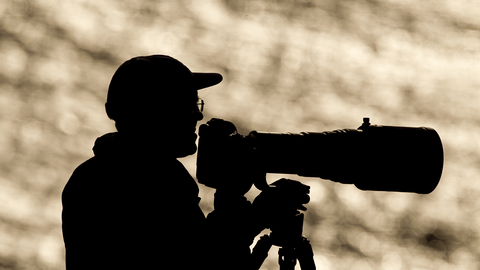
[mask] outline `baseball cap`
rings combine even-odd
[[[138,105],[147,100],[158,97],[167,98],[182,95],[182,91],[194,90],[198,90],[212,86],[220,83],[223,79],[222,75],[218,73],[192,72],[182,63],[178,60],[170,56],[164,55],[151,55],[149,56],[138,56],[126,61],[117,69],[112,78],[108,90],[106,108],[107,114],[111,119],[116,120],[121,110],[125,109],[134,104]]]

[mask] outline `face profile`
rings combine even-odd
[[[166,112],[162,118],[158,118],[166,121],[163,123],[159,123],[159,138],[166,139],[172,152],[174,153],[175,157],[179,158],[194,154],[197,150],[196,140],[198,136],[196,133],[197,122],[203,119],[202,106],[200,102],[198,97],[194,98],[189,97],[179,102],[189,106],[180,106],[172,108],[170,112]]]
[[[152,147],[160,149],[177,157],[184,157],[195,153],[197,148],[195,144],[196,138],[196,125],[203,117],[202,113],[204,102],[199,99],[198,90],[217,84],[223,79],[219,73],[192,73],[187,67],[177,60],[168,56],[160,55],[135,57],[122,64],[115,73],[109,87],[106,106],[107,115],[116,122],[117,130],[121,133],[133,138],[137,137],[148,138],[149,143]]]

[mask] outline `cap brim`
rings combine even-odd
[[[196,73],[192,73],[195,88],[198,90],[205,88],[210,87],[219,83],[223,80],[223,78],[221,74],[217,73],[200,73],[194,72]]]

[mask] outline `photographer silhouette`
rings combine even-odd
[[[215,195],[215,210],[205,217],[199,206],[198,186],[177,158],[194,154],[197,149],[195,142],[197,137],[195,133],[197,121],[202,119],[203,101],[199,99],[197,90],[221,83],[222,75],[215,73],[193,73],[178,60],[165,55],[153,55],[132,58],[121,65],[113,76],[108,91],[106,106],[107,115],[115,121],[117,132],[106,134],[97,139],[93,148],[94,156],[79,166],[72,174],[62,193],[62,224],[66,253],[66,270],[83,269],[245,269],[249,268],[250,248],[254,238],[265,226],[256,220],[263,206],[255,208],[244,196],[251,186],[240,187],[236,184],[218,188]],[[228,183],[245,183],[233,179]]]

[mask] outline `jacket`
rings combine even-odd
[[[244,197],[237,199],[235,203],[230,202],[232,211],[214,211],[206,219],[199,205],[198,186],[188,172],[176,158],[169,157],[127,140],[118,133],[109,133],[97,139],[93,148],[94,156],[77,167],[68,181],[62,193],[62,227],[66,251],[66,270],[87,269],[245,269],[250,253],[249,246],[259,231],[250,226],[251,222],[250,213],[251,205]]]

